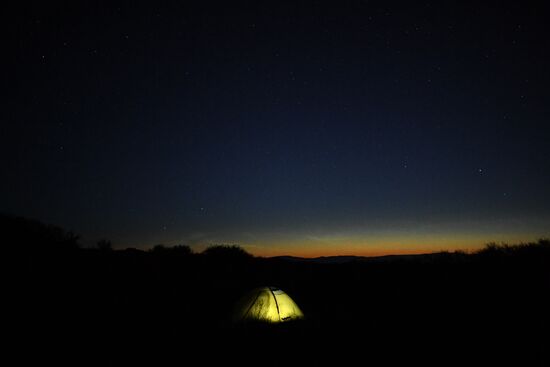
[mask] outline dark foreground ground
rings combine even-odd
[[[92,363],[98,365],[207,365],[211,364],[268,365],[455,365],[549,365],[549,337],[550,243],[545,241],[521,247],[491,248],[473,255],[455,253],[381,261],[354,261],[337,264],[254,258],[233,249],[205,254],[188,254],[186,249],[145,252],[134,250],[85,250],[74,247],[64,235],[55,239],[44,239],[48,246],[42,247],[12,237],[10,256],[3,261],[16,267],[9,283],[17,288],[15,297],[17,330],[13,339],[25,352],[19,355],[21,362],[37,358],[44,363],[49,360],[77,365]],[[236,325],[231,322],[234,303],[249,289],[271,284],[285,290],[303,310],[306,317],[305,321],[274,326]]]

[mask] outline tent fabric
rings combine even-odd
[[[235,321],[241,322],[244,321],[255,321],[273,323],[285,322],[300,319],[304,317],[303,313],[290,296],[280,289],[275,287],[263,287],[255,289],[247,294],[238,305],[235,314]]]

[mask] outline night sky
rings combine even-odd
[[[115,248],[186,244],[198,251],[211,243],[239,244],[255,255],[370,255],[478,248],[488,242],[521,242],[550,236],[550,92],[550,47],[547,9],[517,1],[513,8],[502,3],[420,2],[388,6],[386,2],[354,1],[321,2],[252,2],[246,5],[178,1],[173,3],[108,1],[104,2],[41,2],[7,10],[9,55],[5,55],[4,84],[9,88],[2,107],[0,206],[2,212],[52,223],[81,234],[83,244],[92,246],[100,237],[112,240]]]

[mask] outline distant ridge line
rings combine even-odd
[[[337,264],[353,262],[385,262],[398,261],[421,260],[431,260],[445,256],[456,255],[448,253],[440,252],[438,253],[415,254],[393,255],[371,256],[341,255],[337,256],[322,256],[313,258],[309,258],[293,256],[281,256],[267,257],[270,259],[297,262],[322,263],[331,264]]]

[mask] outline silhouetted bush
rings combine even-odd
[[[499,244],[495,243],[490,243],[486,245],[486,247],[476,252],[477,255],[488,258],[492,258],[515,257],[519,256],[521,257],[530,256],[534,257],[543,256],[549,257],[550,253],[550,240],[546,239],[539,239],[537,242],[523,243],[511,245],[504,243]]]
[[[151,253],[159,255],[183,256],[187,256],[192,255],[192,251],[190,247],[186,245],[178,245],[170,247],[166,246],[162,244],[158,244],[153,247],[150,251]]]
[[[113,250],[112,243],[110,240],[104,239],[102,239],[97,242],[97,248],[102,251],[111,251]]]
[[[9,251],[30,253],[35,252],[40,252],[45,253],[73,251],[79,249],[79,236],[71,232],[68,232],[57,226],[45,224],[36,220],[2,214],[0,217],[0,232],[2,237],[2,241]]]
[[[187,256],[192,254],[192,251],[190,247],[186,245],[176,245],[171,248],[171,252],[175,255],[180,256]]]
[[[166,253],[166,252],[168,249],[165,245],[161,244],[154,245],[153,248],[149,251],[156,254],[161,254]]]
[[[254,257],[245,250],[239,246],[235,245],[226,245],[222,244],[220,245],[214,245],[210,246],[203,251],[202,255],[212,258],[221,259],[235,260],[250,259]]]

